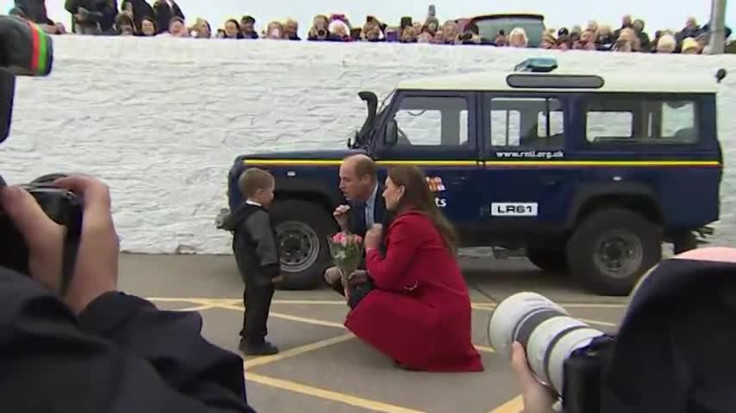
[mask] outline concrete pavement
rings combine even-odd
[[[490,348],[487,330],[491,312],[497,302],[518,291],[536,291],[561,304],[573,315],[604,331],[613,331],[625,308],[625,298],[593,296],[573,284],[569,277],[542,273],[524,259],[498,261],[474,257],[461,259],[473,302],[473,342],[482,354],[486,370],[482,373],[450,374],[408,372],[394,368],[392,362],[351,335],[342,325],[347,309],[340,296],[325,288],[312,291],[277,291],[269,323],[269,339],[281,348],[281,353],[274,356],[245,359],[248,401],[260,412],[300,411],[305,412],[480,412],[515,413],[520,410],[519,389],[507,361]],[[122,254],[121,260],[120,289],[152,300],[161,308],[200,311],[204,319],[203,335],[213,343],[237,352],[238,338],[237,334],[242,322],[242,285],[232,256],[171,256]]]

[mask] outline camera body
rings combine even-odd
[[[0,16],[0,112],[1,128],[0,143],[5,141],[9,135],[12,116],[16,76],[48,76],[52,70],[53,60],[53,45],[51,37],[36,24],[16,16]],[[52,182],[63,175],[53,174],[40,177],[21,187],[31,194],[46,214],[56,223],[66,228],[65,234],[62,276],[62,292],[68,285],[73,273],[74,263],[81,233],[82,219],[82,199],[72,192],[62,188],[55,187]],[[14,270],[25,275],[29,275],[29,252],[24,238],[0,206],[0,266]],[[7,185],[0,175],[0,188]]]

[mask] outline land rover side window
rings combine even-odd
[[[564,116],[562,103],[558,99],[552,98],[537,98],[526,97],[522,98],[492,98],[490,104],[490,127],[491,145],[495,147],[520,147],[533,149],[554,148],[561,148],[564,144]]]
[[[464,146],[468,144],[468,103],[466,98],[456,97],[415,97],[411,96],[402,98],[394,117],[397,124],[398,136],[397,146]]]
[[[687,144],[696,143],[698,138],[697,104],[695,100],[654,97],[621,98],[600,96],[596,98],[590,99],[586,102],[584,115],[586,138],[591,144],[646,145]]]

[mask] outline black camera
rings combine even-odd
[[[34,23],[17,16],[0,16],[0,128],[0,143],[5,141],[10,133],[16,82],[16,76],[48,76],[52,70],[53,60],[53,43],[51,38],[44,30]],[[78,245],[81,234],[82,216],[82,199],[72,192],[52,185],[52,181],[64,175],[60,174],[50,174],[37,178],[30,183],[21,186],[32,195],[44,211],[52,220],[66,228],[64,244],[62,291],[67,287],[72,275]],[[29,274],[29,252],[24,239],[0,206],[0,266],[15,270],[25,275]],[[7,185],[0,175],[0,187]]]
[[[565,413],[598,413],[601,402],[601,381],[612,356],[615,342],[614,337],[592,328],[585,323],[569,316],[561,306],[536,293],[523,292],[511,296],[500,303],[495,309],[489,325],[489,333],[492,344],[499,352],[510,352],[510,345],[517,340],[525,348],[530,367],[540,382],[548,386],[562,399]]]

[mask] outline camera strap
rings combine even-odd
[[[62,296],[66,294],[66,292],[70,285],[74,274],[76,261],[77,257],[78,247],[81,240],[81,220],[78,226],[74,225],[66,229],[63,245],[62,270],[61,276],[60,295]]]

